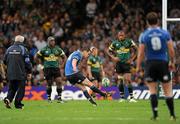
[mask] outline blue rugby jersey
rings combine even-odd
[[[161,60],[168,61],[168,53],[167,42],[171,40],[171,36],[170,36],[169,32],[166,31],[158,27],[154,28],[149,28],[143,32],[140,38],[140,43],[145,45],[145,59],[148,60]]]
[[[79,70],[78,71],[78,66],[82,59],[82,55],[81,51],[77,50],[78,51],[74,51],[68,58],[66,62],[65,69],[65,76],[68,76],[78,72]],[[73,68],[72,63],[73,59],[77,59],[78,60],[77,65],[77,69],[75,73],[73,70]]]

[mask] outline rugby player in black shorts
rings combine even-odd
[[[37,52],[36,57],[35,55],[36,61],[39,57],[42,61],[44,66],[44,74],[45,78],[47,81],[47,89],[46,89],[48,97],[48,101],[51,102],[51,98],[52,86],[54,81],[56,82],[57,88],[58,98],[57,98],[59,103],[63,103],[63,101],[61,97],[62,91],[62,79],[60,73],[60,65],[63,66],[64,64],[64,63],[60,63],[60,59],[63,58],[65,63],[66,60],[66,56],[64,52],[60,47],[55,45],[55,41],[54,37],[50,36],[47,40],[48,41],[48,45],[42,49]]]
[[[93,92],[97,93],[106,98],[112,94],[106,93],[105,93],[100,90],[90,81],[88,80],[90,79],[86,78],[78,68],[79,63],[80,63],[83,58],[87,58],[89,56],[90,52],[88,49],[84,48],[83,48],[80,50],[74,51],[68,58],[66,62],[65,69],[65,74],[67,78],[67,79],[71,84],[76,86],[82,90],[85,96],[88,100],[92,104],[95,106],[97,106],[96,102],[93,99],[89,94],[86,88],[86,86],[90,88]]]
[[[92,84],[93,82],[98,89],[99,87],[99,83],[101,82],[102,78],[103,77],[105,76],[105,72],[104,72],[102,59],[98,56],[98,49],[96,47],[92,47],[90,48],[91,54],[88,58],[87,65],[88,63],[88,69],[87,67],[88,71],[88,76],[90,80],[91,82],[92,80]],[[95,93],[91,93],[93,97],[94,96],[95,98]]]
[[[107,50],[107,54],[111,57],[112,60],[116,62],[116,72],[118,75],[118,83],[117,81],[119,91],[120,93],[120,98],[119,102],[123,102],[125,101],[124,90],[125,92],[124,86],[125,84],[128,88],[130,98],[129,102],[136,102],[136,101],[133,96],[133,88],[131,82],[131,74],[130,69],[131,71],[131,64],[135,61],[137,54],[136,56],[137,47],[133,40],[128,38],[127,39],[124,31],[119,31],[117,35],[117,39],[113,40],[113,41],[109,47],[109,50]]]
[[[138,55],[137,64],[137,73],[140,69],[142,60],[145,58],[145,79],[151,95],[150,98],[151,106],[153,114],[152,120],[157,120],[158,116],[158,103],[157,90],[159,80],[162,84],[162,87],[164,92],[166,103],[170,113],[170,119],[172,120],[176,120],[174,109],[173,95],[172,90],[172,83],[170,83],[171,78],[170,75],[170,71],[168,65],[168,64],[172,66],[174,69],[175,61],[175,54],[173,44],[173,42],[169,33],[165,30],[161,29],[158,25],[158,16],[155,12],[150,12],[147,16],[146,20],[147,18],[148,29],[144,31],[140,39],[139,51]]]

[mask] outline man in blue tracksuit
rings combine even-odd
[[[7,65],[7,78],[9,82],[9,87],[7,96],[4,100],[5,105],[7,108],[11,108],[10,104],[13,100],[15,96],[15,101],[14,102],[15,108],[20,109],[22,109],[24,105],[21,102],[23,99],[25,91],[25,83],[27,75],[28,74],[30,75],[32,67],[32,65],[30,61],[28,52],[26,48],[25,48],[23,44],[24,40],[24,37],[20,35],[15,36],[15,40],[14,44],[10,46],[7,50],[5,54],[4,61],[5,65]],[[15,93],[16,94],[16,98],[15,95]]]

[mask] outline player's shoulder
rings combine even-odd
[[[79,52],[81,51],[77,50],[72,53],[72,54],[76,55],[81,53]]]
[[[117,39],[113,39],[115,40],[112,40],[112,44],[115,44],[119,42]]]
[[[165,35],[169,35],[169,32],[167,30],[160,28],[162,29],[158,29]]]
[[[99,56],[97,56],[98,60],[101,61],[102,61],[102,58]]]
[[[49,46],[48,48],[48,45],[46,46],[41,49],[40,50],[40,51],[44,51],[48,50]]]
[[[56,50],[63,51],[63,49],[57,45],[55,47]]]
[[[159,27],[155,28],[154,27],[154,32],[159,33],[157,34],[162,34],[160,35],[164,38],[170,37],[170,33],[166,30]]]
[[[57,44],[54,48],[58,50],[62,50]]]
[[[38,50],[37,54],[41,56],[45,54],[46,52],[47,51],[48,51],[47,45],[46,47],[41,48],[43,49]]]
[[[150,32],[151,30],[148,28],[146,29],[142,32],[141,33],[139,37],[139,43],[142,43],[147,41],[145,40]]]
[[[130,38],[126,38],[125,41],[129,43],[131,43],[133,40]]]
[[[142,36],[145,36],[151,32],[150,28],[148,28],[145,30],[144,31],[142,34]]]
[[[61,48],[57,45],[55,45],[56,50],[57,49],[59,49]]]
[[[112,47],[116,47],[120,42],[116,39],[112,41],[111,45]]]
[[[88,60],[92,60],[94,58],[91,54],[88,58]]]
[[[142,40],[145,41],[143,40],[147,41],[145,39],[150,37],[147,35],[151,34],[151,31],[152,33],[154,29],[150,28],[148,28],[143,31],[145,32],[142,32],[140,39],[141,37],[141,42]]]
[[[72,54],[72,56],[81,56],[81,53],[78,49],[76,52],[75,50]]]
[[[78,60],[82,58],[81,52],[78,50],[76,51],[74,51],[71,55],[72,59],[73,58],[79,59]]]
[[[170,33],[166,30],[159,27],[155,27],[157,28],[147,28],[143,33],[143,35],[145,35],[155,32],[166,34]]]

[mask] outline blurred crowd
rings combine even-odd
[[[33,78],[27,82],[27,85],[45,85],[43,73],[41,65],[37,65],[33,60],[33,58],[37,51],[46,46],[47,44],[46,40],[48,36],[54,36],[56,39],[56,43],[63,49],[67,56],[74,51],[81,47],[96,46],[99,50],[99,56],[102,58],[106,75],[111,80],[112,84],[116,82],[116,75],[114,69],[114,64],[106,54],[103,49],[107,49],[113,39],[115,39],[118,31],[122,30],[126,32],[126,37],[133,39],[138,46],[138,39],[140,34],[146,27],[145,16],[148,12],[153,11],[157,12],[160,19],[162,15],[161,8],[161,1],[148,0],[148,5],[146,0],[138,0],[138,2],[134,0],[7,0],[0,0],[0,60],[2,61],[5,51],[13,42],[13,37],[19,34],[23,35],[26,39],[25,43],[30,52],[31,61],[33,62]],[[177,60],[175,73],[173,73],[173,81],[174,85],[180,85],[180,70],[179,72],[180,64],[180,22],[175,22],[171,23],[168,23],[168,28],[171,34],[174,41],[174,46],[176,50],[176,58]],[[168,5],[168,17],[180,17],[180,10],[177,8],[180,8],[178,0],[172,0]],[[134,66],[132,69],[132,79],[135,84],[142,85],[144,84],[143,77],[144,74],[143,69],[139,75],[135,73],[135,63],[132,63]],[[82,70],[86,75],[87,68],[86,64],[86,60],[84,60],[81,65]],[[161,26],[161,19],[159,21]],[[63,75],[63,70],[61,71],[62,75]],[[65,78],[61,79],[65,81]]]

